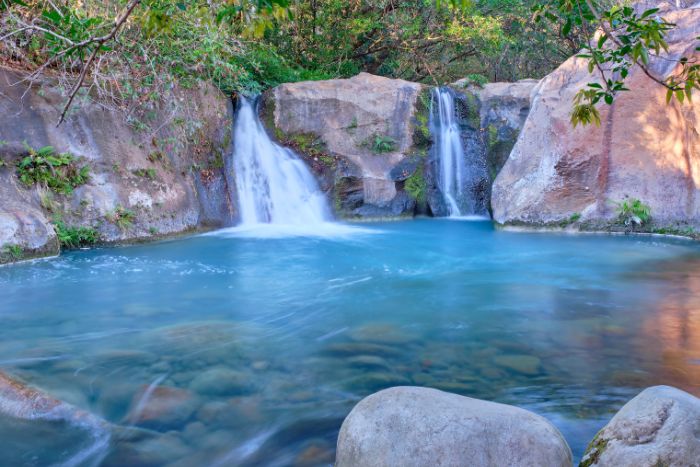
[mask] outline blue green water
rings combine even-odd
[[[419,220],[411,222],[361,225],[361,231],[330,237],[257,238],[230,232],[139,246],[71,252],[58,258],[0,268],[0,369],[118,426],[106,446],[93,449],[84,465],[327,465],[332,462],[336,435],[343,419],[359,399],[384,387],[409,384],[435,387],[469,396],[519,405],[545,416],[564,433],[576,458],[613,413],[645,386],[668,383],[700,395],[700,249],[696,243],[652,238],[503,232],[486,222]],[[80,441],[60,421],[22,422],[0,416],[0,440],[0,450],[17,464],[39,465],[66,460],[92,442],[90,437]],[[125,425],[143,428],[123,435]]]

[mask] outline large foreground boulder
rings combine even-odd
[[[337,446],[336,467],[359,466],[496,466],[540,466],[545,467],[572,466],[572,454],[565,440],[558,430],[542,417],[516,407],[469,398],[432,389],[415,387],[394,387],[371,395],[359,402],[345,420],[341,428]]]
[[[209,226],[219,226],[232,223],[236,214],[231,193],[235,193],[230,175],[224,170],[231,143],[231,101],[212,85],[202,84],[186,89],[176,86],[156,103],[147,103],[129,115],[120,108],[107,109],[98,97],[80,94],[61,126],[56,126],[66,97],[64,88],[53,78],[44,78],[29,84],[24,72],[0,67],[0,263],[23,258],[56,254],[59,248],[54,226],[58,218],[67,227],[85,227],[95,229],[102,241],[111,242],[173,234]],[[89,166],[89,179],[69,193],[21,182],[16,165],[27,155],[48,146],[53,147],[56,153],[68,153],[75,158],[77,167]]]
[[[640,68],[632,68],[626,84],[632,91],[620,93],[612,106],[600,105],[601,127],[593,125],[572,127],[570,120],[573,98],[577,91],[598,78],[588,72],[586,59],[572,57],[541,81],[533,93],[532,108],[517,142],[493,186],[492,197],[493,217],[500,223],[541,225],[560,224],[568,219],[580,219],[582,223],[600,227],[616,219],[616,203],[628,198],[636,198],[650,205],[653,222],[663,227],[681,224],[700,226],[700,98],[682,105],[675,101],[668,106],[665,101],[666,89],[648,78]],[[695,51],[700,33],[700,4],[684,9],[677,9],[671,4],[663,3],[662,17],[677,25],[668,35],[669,56],[676,59],[683,56],[700,58],[700,53]],[[673,62],[663,59],[652,59],[651,71],[661,79],[678,72]]]
[[[262,109],[263,119],[271,132],[282,143],[292,147],[310,164],[321,180],[321,185],[334,199],[336,213],[345,217],[394,217],[413,214],[416,200],[421,195],[415,191],[408,193],[404,190],[404,182],[417,171],[425,158],[430,142],[430,135],[427,126],[427,109],[420,97],[423,88],[420,84],[377,76],[365,72],[351,78],[282,84],[264,96]]]
[[[675,467],[700,467],[700,399],[678,389],[667,386],[656,386],[645,390],[625,405],[597,435],[588,447],[580,463],[580,467],[618,467],[623,466],[646,467],[660,466]]]

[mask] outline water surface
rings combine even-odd
[[[668,383],[700,395],[700,249],[694,242],[635,237],[514,233],[495,230],[488,222],[420,220],[412,222],[362,225],[362,231],[340,230],[316,237],[288,237],[237,230],[150,245],[72,252],[59,258],[0,268],[1,316],[0,368],[116,425],[108,448],[88,455],[93,465],[326,465],[332,462],[335,440],[342,419],[359,399],[384,387],[409,384],[435,387],[470,396],[518,405],[547,417],[564,433],[576,457],[616,410],[645,386]],[[95,440],[58,421],[22,422],[0,417],[0,450],[16,465],[41,465],[68,460]]]

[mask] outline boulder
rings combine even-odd
[[[368,396],[357,404],[342,424],[337,445],[336,466],[341,467],[362,465],[367,467],[374,466],[547,466],[572,466],[572,454],[562,434],[544,418],[520,408],[461,396],[433,389],[414,387],[393,387]]]
[[[80,95],[60,127],[57,123],[66,98],[64,89],[53,78],[42,78],[31,85],[23,81],[24,72],[0,67],[0,217],[0,262],[15,259],[1,253],[9,247],[22,249],[21,258],[57,254],[59,247],[51,220],[58,215],[67,226],[94,227],[105,242],[123,241],[178,233],[205,227],[231,224],[236,215],[231,195],[233,182],[226,178],[223,155],[228,153],[231,140],[231,102],[212,85],[201,84],[190,89],[175,87],[156,104],[133,113],[129,118],[121,109],[108,109],[93,96]],[[16,174],[16,163],[28,153],[27,145],[34,150],[50,145],[59,153],[69,153],[91,169],[89,181],[66,195],[21,183]],[[119,211],[129,210],[133,216],[128,222],[115,222]]]
[[[33,465],[75,465],[98,464],[108,451],[113,427],[102,418],[58,399],[11,376],[0,371],[0,437],[3,441],[2,457],[4,465],[26,465],[28,461],[28,446],[31,446],[31,461]]]
[[[361,73],[351,78],[282,84],[264,96],[263,119],[270,130],[281,142],[294,148],[312,167],[321,179],[321,185],[335,200],[336,213],[343,216],[373,218],[412,215],[416,199],[408,199],[404,194],[404,181],[417,171],[422,162],[421,155],[425,156],[429,141],[416,142],[415,134],[420,123],[415,118],[422,88],[420,84]],[[310,140],[320,143],[312,145],[305,141]],[[346,172],[354,172],[349,180]],[[357,200],[358,191],[362,198]]]
[[[588,72],[586,59],[572,57],[540,82],[533,92],[532,107],[518,139],[505,165],[495,180],[492,193],[493,219],[504,224],[548,225],[561,223],[573,218],[592,226],[608,225],[617,218],[615,203],[628,198],[636,198],[649,205],[654,222],[661,226],[682,223],[700,225],[700,98],[681,105],[676,100],[667,105],[665,101],[666,89],[650,79],[637,66],[631,70],[626,85],[632,90],[620,93],[611,106],[600,104],[601,124],[573,127],[570,121],[573,98],[577,91],[598,78]],[[697,37],[700,33],[700,4],[682,10],[664,2],[663,18],[677,25],[667,36],[670,57],[676,59],[683,56],[699,58]],[[651,59],[651,71],[662,80],[678,71],[673,62],[663,59]]]
[[[678,389],[667,386],[654,386],[646,389],[626,404],[596,436],[589,445],[580,463],[580,467],[631,466],[639,467],[670,466],[687,467],[700,466],[700,399]]]

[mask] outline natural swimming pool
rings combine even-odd
[[[496,230],[490,223],[424,219],[408,222],[369,224],[323,236],[283,236],[231,231],[146,245],[72,252],[57,258],[0,268],[1,316],[0,369],[115,424],[142,426],[139,435],[115,436],[86,456],[101,465],[308,465],[332,463],[336,435],[344,417],[361,397],[393,384],[430,386],[465,395],[517,405],[544,415],[561,430],[578,458],[594,435],[620,407],[643,387],[667,383],[700,395],[700,246],[688,241],[647,237],[519,233]],[[35,465],[64,461],[95,441],[57,420],[38,424],[28,423],[14,436],[2,436],[2,452],[18,464]],[[16,431],[18,424],[0,417],[0,434]]]

